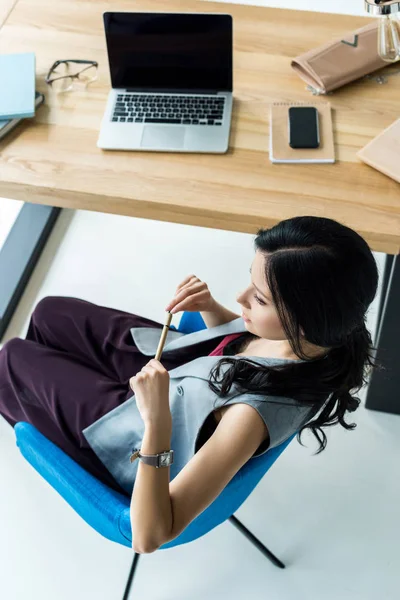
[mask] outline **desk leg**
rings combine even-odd
[[[388,254],[382,283],[383,287],[380,306],[378,314],[376,344],[377,349],[375,359],[385,367],[385,371],[376,370],[371,374],[366,398],[366,408],[394,414],[400,414],[400,362],[399,355],[400,333],[400,255],[392,256]]]
[[[60,208],[35,204],[25,203],[22,208],[1,249],[0,255],[0,340],[1,340],[45,245],[59,214],[62,209]]]

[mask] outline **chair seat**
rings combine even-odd
[[[130,521],[130,498],[113,490],[95,478],[44,436],[31,424],[19,421],[15,426],[16,443],[24,457],[33,467],[93,529],[109,540],[132,548],[132,537]],[[296,435],[296,433],[279,446],[270,450],[261,456],[252,459],[244,465],[210,506],[193,520],[185,530],[176,538],[159,548],[164,549],[190,542],[204,535],[233,515],[250,494],[274,462]],[[199,313],[184,313],[178,331],[189,333],[205,328],[205,324]]]

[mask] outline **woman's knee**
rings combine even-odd
[[[33,311],[32,317],[37,325],[43,322],[47,323],[51,320],[53,315],[57,312],[57,308],[60,302],[61,297],[55,296],[46,296],[39,301],[36,305]]]
[[[0,406],[6,409],[0,413],[4,416],[8,416],[8,421],[13,427],[17,421],[21,420],[21,404],[30,404],[36,406],[40,406],[36,397],[30,390],[31,376],[28,369],[34,364],[36,349],[38,346],[31,341],[19,338],[12,338],[5,343],[0,352],[0,374],[1,380],[4,386],[4,393],[1,399]]]
[[[1,355],[4,357],[9,357],[14,356],[21,351],[23,344],[23,343],[27,341],[17,337],[11,339],[4,343],[4,344],[1,349]]]

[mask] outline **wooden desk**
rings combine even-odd
[[[8,17],[15,5],[18,0],[2,0],[2,2],[0,6],[0,28],[1,28],[3,24],[7,19]]]
[[[234,19],[234,109],[229,153],[225,155],[167,154],[103,151],[95,146],[110,84],[102,17],[103,11],[117,9],[114,2],[88,2],[81,0],[19,0],[2,29],[0,36],[0,53],[35,51],[37,64],[37,89],[46,94],[46,106],[39,110],[35,121],[0,144],[1,196],[37,203],[120,214],[251,233],[261,226],[269,226],[292,215],[311,214],[334,218],[358,231],[374,250],[397,254],[400,247],[400,185],[357,160],[355,152],[399,116],[400,77],[393,77],[387,85],[364,81],[346,88],[329,97],[334,109],[337,165],[271,165],[267,153],[269,137],[268,103],[277,100],[313,100],[312,96],[290,66],[291,57],[369,22],[366,18],[203,2],[191,0],[168,2],[168,11],[231,13]],[[54,60],[69,57],[96,59],[99,63],[99,80],[86,91],[57,97],[45,83],[44,78]],[[117,10],[149,10],[149,4],[142,0],[121,0]],[[152,0],[151,10],[165,11],[165,0]]]
[[[333,218],[358,231],[374,250],[398,255],[400,246],[400,187],[397,183],[359,161],[355,153],[399,116],[400,77],[392,77],[386,85],[364,80],[345,87],[328,97],[333,109],[337,163],[333,165],[271,165],[268,157],[269,129],[269,103],[273,101],[314,100],[304,83],[290,67],[290,60],[300,53],[368,23],[367,18],[185,0],[168,2],[168,10],[180,12],[224,12],[232,14],[234,19],[234,108],[229,152],[224,155],[214,155],[103,151],[95,146],[110,84],[102,15],[105,10],[147,11],[150,5],[142,0],[121,0],[116,7],[112,1],[90,2],[79,0],[19,0],[0,31],[0,53],[32,51],[36,54],[37,89],[46,94],[46,104],[38,112],[36,118],[0,143],[0,196],[46,205],[98,211],[250,233],[295,215],[313,215]],[[75,58],[97,59],[99,63],[99,79],[86,90],[56,96],[43,80],[54,59]],[[165,11],[165,0],[152,0],[151,11]]]

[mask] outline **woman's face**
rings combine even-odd
[[[248,331],[261,338],[272,340],[283,340],[287,339],[279,320],[278,314],[272,300],[272,296],[265,279],[265,258],[262,253],[256,252],[249,275],[250,279],[249,286],[243,291],[237,295],[236,300],[242,306],[243,312],[242,316],[250,320],[244,322]]]
[[[281,325],[277,311],[272,299],[271,293],[265,279],[265,257],[260,252],[256,252],[250,271],[250,283],[248,287],[236,297],[237,302],[243,307],[243,316],[250,320],[245,322],[247,330],[260,338],[270,341],[275,341],[278,343],[274,347],[281,350],[287,348],[287,358],[294,358],[288,341],[285,333]],[[300,327],[300,333],[302,350],[309,359],[324,357],[330,349],[311,344],[304,339],[304,331]],[[284,353],[281,357],[285,357]]]

